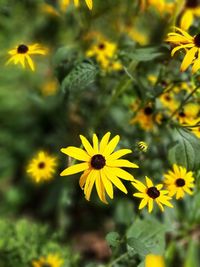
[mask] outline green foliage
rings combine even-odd
[[[0,262],[1,266],[11,267],[18,266],[24,267],[31,266],[32,259],[37,259],[41,257],[50,254],[57,254],[64,259],[64,265],[62,266],[69,267],[74,266],[77,260],[77,255],[71,252],[68,246],[58,244],[59,236],[51,233],[50,229],[43,225],[34,223],[23,219],[16,222],[12,222],[7,220],[0,219]]]
[[[191,133],[187,130],[183,128],[175,128],[173,134],[174,139],[176,143],[169,151],[169,159],[172,164],[175,163],[184,166],[189,170],[196,170],[199,168],[200,164],[200,144],[198,139]]]

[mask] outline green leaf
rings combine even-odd
[[[117,247],[119,245],[120,241],[120,237],[118,233],[116,232],[111,232],[107,234],[106,239],[106,240],[110,246],[115,247]]]
[[[64,91],[70,90],[70,93],[79,92],[84,89],[91,83],[94,81],[97,73],[97,67],[89,62],[82,62],[72,69],[72,71],[66,77],[63,81],[61,85],[61,89]]]
[[[199,242],[196,240],[191,240],[189,244],[185,259],[184,266],[185,267],[196,267],[200,266],[199,255]]]
[[[142,256],[146,255],[151,252],[146,246],[144,242],[143,243],[140,239],[134,238],[128,238],[127,240],[127,244],[132,248],[136,251],[135,252]]]
[[[189,170],[195,170],[199,167],[200,163],[200,144],[199,139],[196,138],[191,132],[186,129],[182,128],[176,128],[173,132],[173,136],[175,136],[175,139],[176,143],[169,151],[169,155],[168,153],[169,160],[172,164],[175,163],[185,167]]]

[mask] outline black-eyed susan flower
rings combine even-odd
[[[200,17],[200,5],[199,0],[185,0],[185,5],[184,3],[183,11],[181,15],[180,23],[180,27],[184,30],[188,30],[189,28],[193,23],[195,17]]]
[[[145,267],[165,267],[165,262],[163,256],[159,255],[151,254],[147,254],[145,258]]]
[[[81,142],[85,150],[71,146],[66,148],[62,148],[61,151],[71,157],[83,162],[69,167],[64,170],[60,175],[63,176],[75,174],[83,171],[84,172],[81,176],[79,182],[80,186],[84,191],[85,196],[87,200],[90,200],[90,197],[93,186],[96,185],[97,192],[99,197],[102,202],[107,203],[105,193],[112,199],[113,197],[113,184],[119,189],[125,193],[127,193],[127,190],[119,178],[130,181],[135,181],[134,177],[129,173],[120,167],[137,168],[139,167],[135,164],[125,159],[119,159],[123,156],[127,154],[133,152],[129,149],[121,149],[113,153],[120,139],[119,135],[116,136],[109,141],[110,137],[110,131],[103,136],[100,143],[95,133],[93,136],[93,147],[89,142],[84,136],[80,135]]]
[[[56,158],[43,151],[40,151],[30,162],[27,167],[27,173],[29,174],[33,181],[37,182],[35,183],[44,182],[52,179],[54,174],[56,170],[57,162]]]
[[[86,55],[89,57],[95,57],[98,62],[104,70],[115,70],[117,71],[122,69],[122,64],[117,60],[114,57],[117,51],[117,45],[113,42],[109,41],[102,37],[86,51]]]
[[[176,199],[179,199],[184,197],[185,193],[192,195],[193,191],[192,190],[194,187],[194,181],[193,172],[189,171],[188,173],[185,167],[179,166],[176,164],[173,165],[173,170],[169,170],[164,176],[164,182],[169,192],[169,196],[172,196],[176,195]]]
[[[29,45],[25,44],[21,44],[9,51],[8,50],[8,54],[12,57],[6,62],[6,64],[13,63],[16,65],[17,64],[21,64],[23,68],[29,66],[32,71],[36,70],[35,69],[35,66],[33,61],[31,57],[33,55],[45,55],[47,54],[47,50],[43,48],[38,44]]]
[[[196,119],[200,111],[200,107],[198,103],[191,103],[193,102],[186,104],[177,114],[176,116],[178,120],[181,124],[188,124],[189,121],[192,121]]]
[[[59,0],[60,6],[60,7],[63,12],[67,10],[66,9],[69,5],[70,4],[70,0]],[[93,0],[85,0],[85,2],[87,6],[91,11],[93,7]],[[79,7],[80,4],[80,0],[72,0],[74,1],[74,5],[77,7]]]
[[[178,50],[183,49],[186,53],[186,54],[182,62],[180,69],[182,72],[186,70],[192,63],[192,72],[194,73],[198,71],[200,67],[200,34],[195,35],[194,37],[185,31],[177,27],[175,27],[176,32],[174,32],[168,33],[168,37],[167,37],[166,41],[171,43],[172,44],[176,47],[172,49],[171,53],[172,57]]]
[[[171,111],[175,111],[178,107],[179,106],[179,102],[175,99],[175,94],[172,92],[167,92],[163,93],[162,95],[160,95],[159,99],[163,106],[169,110]]]
[[[133,196],[140,198],[142,198],[142,200],[139,206],[139,209],[143,209],[147,204],[149,213],[151,213],[153,209],[154,202],[156,202],[161,210],[164,211],[163,205],[165,205],[172,208],[174,206],[168,201],[172,199],[171,198],[168,194],[169,192],[166,190],[162,190],[163,186],[163,184],[154,185],[151,179],[149,179],[146,175],[146,185],[141,182],[137,180],[136,180],[131,184],[140,192],[138,193],[134,193]]]
[[[147,143],[143,141],[139,141],[138,143],[137,141],[137,145],[139,149],[140,150],[144,152],[146,152],[148,149],[148,144]]]
[[[37,260],[35,260],[32,262],[32,266],[35,267],[60,267],[62,266],[64,261],[63,260],[59,255],[55,254],[50,254],[45,257],[42,257]]]

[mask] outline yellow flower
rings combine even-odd
[[[146,255],[145,260],[145,267],[165,267],[165,264],[163,256],[159,255],[150,254]]]
[[[139,104],[137,103],[136,102],[136,106],[131,106],[133,107],[132,108],[135,112],[136,115],[131,119],[130,123],[133,124],[138,123],[143,130],[149,131],[153,129],[155,125],[155,123],[160,123],[162,118],[162,117],[158,116],[161,114],[155,114],[154,108],[153,108],[151,104],[147,105],[139,110],[135,107]]]
[[[181,65],[180,69],[182,72],[186,70],[189,66],[191,64],[193,64],[192,71],[194,73],[198,71],[200,67],[200,34],[195,35],[194,37],[189,34],[185,31],[179,28],[175,27],[175,28],[177,32],[173,32],[168,34],[166,41],[171,43],[175,45],[176,47],[172,49],[171,55],[173,56],[178,50],[183,49],[186,51],[186,54]]]
[[[195,17],[200,17],[200,8],[199,1],[197,0],[185,0],[185,5],[181,16],[180,23],[180,27],[184,30],[188,30],[191,25],[193,24],[194,18]]]
[[[40,151],[36,156],[36,157],[31,160],[27,167],[27,172],[35,182],[39,183],[40,182],[51,180],[55,171],[57,165],[56,158],[49,155],[43,151]]]
[[[145,185],[141,182],[137,180],[136,180],[131,184],[139,191],[141,191],[139,193],[135,193],[133,194],[135,197],[142,198],[142,200],[139,206],[139,209],[143,209],[147,204],[149,213],[151,213],[153,209],[153,205],[155,201],[156,202],[161,210],[164,211],[163,205],[165,205],[172,208],[174,206],[168,201],[172,199],[168,195],[169,192],[166,190],[160,190],[163,188],[163,184],[159,184],[155,186],[154,185],[151,179],[149,179],[146,175],[146,185]]]
[[[142,46],[144,46],[148,44],[149,42],[149,38],[146,33],[143,32],[143,33],[135,27],[131,26],[127,26],[125,30],[130,38],[134,41],[138,43]]]
[[[16,47],[8,52],[9,55],[11,55],[11,58],[5,63],[7,64],[11,63],[11,62],[15,64],[21,64],[24,69],[26,66],[26,64],[30,67],[33,72],[35,69],[34,63],[30,55],[45,55],[47,54],[47,50],[43,48],[38,44],[29,45],[23,44],[21,44]]]
[[[175,98],[174,93],[170,92],[165,92],[167,93],[162,93],[164,94],[160,95],[159,99],[163,106],[167,108],[167,109],[171,111],[175,111],[178,107],[179,106],[179,102],[175,100]]]
[[[65,12],[67,7],[69,6],[70,2],[70,0],[59,0],[60,4],[60,7],[63,12]],[[85,0],[85,2],[89,9],[92,10],[93,6],[93,0]],[[74,0],[74,5],[77,7],[79,7],[80,3],[80,1],[78,0]]]
[[[143,141],[139,141],[137,144],[138,147],[141,151],[146,152],[148,149],[148,144],[147,143]]]
[[[141,10],[144,10],[150,6],[154,7],[160,14],[161,15],[168,13],[169,14],[173,13],[173,12],[175,8],[175,3],[168,3],[167,1],[163,0],[140,0],[141,4]]]
[[[182,124],[187,124],[189,120],[190,121],[196,119],[196,117],[197,117],[200,110],[199,104],[195,103],[189,103],[185,105],[182,109],[177,115],[177,117],[178,121]]]
[[[187,193],[191,195],[193,193],[191,189],[194,187],[194,181],[193,172],[187,172],[186,168],[174,164],[173,167],[173,171],[169,170],[167,174],[164,175],[164,182],[169,192],[169,196],[173,196],[176,195],[176,199],[178,199],[183,198],[185,193]]]
[[[60,258],[61,257],[55,254],[49,254],[49,255],[45,257],[41,257],[40,259],[36,260],[33,261],[32,264],[33,267],[61,267],[63,264],[63,260]]]
[[[58,90],[58,83],[56,79],[51,79],[53,80],[46,81],[41,88],[41,91],[44,96],[46,96],[55,95]]]
[[[84,162],[69,167],[64,170],[61,174],[61,176],[70,175],[84,171],[79,181],[80,186],[84,191],[85,196],[87,200],[90,200],[90,197],[93,186],[96,185],[97,192],[99,197],[102,202],[106,203],[105,191],[112,200],[113,196],[113,184],[126,194],[127,190],[119,178],[130,181],[134,181],[134,177],[126,171],[120,168],[122,167],[135,168],[139,168],[136,164],[124,159],[118,159],[127,154],[133,152],[129,149],[121,149],[115,152],[113,152],[117,145],[120,138],[117,134],[110,142],[110,131],[103,136],[100,142],[100,144],[96,134],[93,134],[93,148],[84,136],[80,135],[81,142],[85,150],[78,148],[70,146],[66,148],[62,148],[61,151],[71,157]]]
[[[106,38],[100,38],[96,44],[92,45],[88,51],[86,53],[87,56],[90,57],[96,57],[97,60],[100,64],[102,68],[109,71],[110,70],[115,70],[117,71],[122,69],[122,64],[118,61],[115,60],[114,57],[117,51],[117,45],[114,43],[107,40],[104,39]]]

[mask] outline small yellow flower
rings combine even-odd
[[[200,34],[195,35],[194,37],[185,31],[179,28],[175,27],[176,32],[169,33],[167,38],[166,41],[171,43],[175,45],[175,49],[174,47],[171,52],[172,57],[178,50],[183,49],[186,51],[186,54],[181,65],[180,69],[183,73],[192,63],[192,72],[194,73],[198,71],[200,67]]]
[[[31,160],[27,167],[27,172],[35,182],[39,183],[40,182],[51,180],[53,177],[54,172],[55,174],[56,167],[57,165],[56,158],[49,155],[43,151],[40,151],[36,156],[36,157]]]
[[[143,141],[139,141],[137,144],[138,147],[141,151],[146,152],[148,149],[148,144],[147,143]]]
[[[100,142],[100,144],[96,134],[93,134],[93,148],[84,136],[80,135],[81,142],[85,150],[71,146],[66,148],[62,148],[61,151],[71,157],[84,162],[69,167],[64,170],[61,174],[61,176],[71,175],[77,173],[84,171],[79,181],[80,186],[84,191],[85,196],[87,200],[90,200],[90,197],[93,186],[96,185],[97,192],[99,197],[102,202],[106,203],[105,191],[112,200],[113,196],[113,184],[119,189],[125,193],[127,193],[127,190],[119,178],[130,181],[134,181],[134,177],[126,171],[120,168],[122,167],[135,168],[139,168],[136,164],[124,159],[118,159],[127,154],[133,152],[129,149],[121,149],[115,152],[113,152],[117,145],[120,138],[117,134],[113,139],[109,141],[110,137],[110,131],[103,136]]]
[[[17,64],[21,64],[23,68],[25,68],[27,64],[31,69],[33,71],[35,71],[35,68],[34,63],[30,55],[45,55],[47,54],[47,50],[43,48],[38,44],[29,45],[23,44],[21,44],[16,47],[8,52],[8,54],[12,57],[5,63],[7,64],[12,63]]]
[[[59,0],[60,4],[60,7],[63,12],[65,12],[70,3],[70,0]],[[85,2],[89,9],[92,10],[93,6],[93,0],[85,0]],[[74,0],[74,5],[77,7],[79,7],[80,3],[80,0]]]
[[[193,23],[195,17],[200,17],[200,5],[198,0],[185,0],[185,4],[183,10],[180,21],[180,27],[184,30],[188,30],[189,28]]]
[[[163,106],[169,110],[171,111],[175,111],[178,107],[179,106],[179,102],[176,100],[173,92],[165,92],[167,93],[162,93],[164,94],[160,95],[159,99]]]
[[[41,257],[40,259],[36,260],[33,261],[32,264],[33,267],[61,267],[63,265],[63,261],[60,257],[59,255],[53,254],[49,254],[49,255],[45,257]]]
[[[48,96],[55,95],[58,90],[58,83],[56,79],[52,79],[52,80],[47,81],[42,85],[41,90],[41,91],[44,96]]]
[[[140,0],[141,6],[141,10],[143,10],[143,11],[149,7],[151,6],[157,10],[160,14],[161,15],[165,14],[169,13],[167,14],[172,14],[175,8],[175,3],[168,3],[167,1],[163,0]]]
[[[153,209],[153,205],[155,201],[159,207],[163,212],[164,210],[163,205],[173,208],[172,204],[168,201],[172,199],[168,195],[169,192],[166,190],[160,190],[163,188],[163,184],[159,184],[155,186],[154,185],[151,179],[149,179],[146,175],[146,185],[145,185],[141,182],[137,180],[136,180],[131,184],[139,191],[141,192],[137,193],[134,193],[133,196],[140,198],[142,198],[142,200],[139,206],[139,209],[143,209],[147,204],[149,213],[151,213]]]
[[[145,267],[165,267],[165,264],[163,256],[159,255],[152,254],[148,254],[147,256],[146,254],[145,261]]]
[[[179,199],[184,197],[185,193],[192,195],[193,193],[191,189],[194,187],[194,181],[193,172],[187,172],[186,168],[174,164],[173,167],[173,171],[169,170],[167,174],[164,175],[164,182],[169,192],[169,196],[173,196],[176,195],[176,199]]]
[[[178,121],[182,124],[186,124],[189,122],[187,121],[195,120],[197,117],[199,113],[200,109],[199,104],[195,103],[189,103],[185,105],[182,109],[177,115],[177,117]]]

